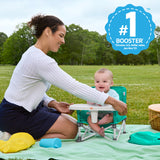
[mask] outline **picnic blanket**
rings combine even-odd
[[[126,129],[127,133],[120,136],[119,140],[117,141],[108,140],[103,138],[99,136],[89,139],[83,142],[77,142],[74,140],[62,140],[62,147],[60,148],[44,148],[39,146],[39,142],[36,142],[31,148],[15,153],[11,153],[5,154],[0,152],[0,158],[8,159],[10,158],[14,159],[14,158],[26,160],[28,159],[41,160],[48,160],[52,158],[52,159],[59,160],[114,160],[121,159],[138,160],[143,159],[148,160],[152,159],[155,160],[159,160],[160,158],[160,151],[159,153],[160,146],[158,145],[151,145],[153,146],[147,145],[140,145],[129,143],[128,140],[130,135],[136,132],[143,131],[150,131],[156,133],[158,133],[158,131],[151,129],[150,125],[126,125]]]

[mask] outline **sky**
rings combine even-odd
[[[132,4],[135,6],[143,6],[144,10],[148,12],[152,15],[152,19],[156,26],[160,26],[160,0],[0,0],[0,7],[1,5],[0,14],[0,32],[3,32],[9,36],[16,30],[16,26],[22,23],[26,23],[34,16],[38,14],[51,15],[57,16],[59,18],[63,21],[65,25],[69,26],[71,24],[75,24],[80,26],[84,29],[88,29],[90,31],[95,31],[102,35],[106,33],[105,26],[108,21],[108,16],[115,11],[117,7],[121,6],[125,6],[128,4]]]

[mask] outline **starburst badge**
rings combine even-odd
[[[121,51],[124,55],[131,54],[137,54],[141,51],[148,48],[149,47],[149,43],[154,39],[154,35],[155,25],[153,21],[152,22],[152,17],[150,13],[146,12],[141,6],[134,6],[131,4],[129,4],[124,7],[118,7],[115,11],[114,13],[113,13],[108,16],[108,22],[105,26],[105,29],[107,33],[106,39],[112,44],[113,49]]]

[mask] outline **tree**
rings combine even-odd
[[[156,38],[155,37],[156,41],[156,45],[157,55],[158,63],[160,66],[160,27],[157,26],[155,30],[155,34]]]
[[[111,43],[109,43],[106,39],[106,34],[101,36],[99,34],[99,39],[98,48],[96,52],[96,64],[101,65],[107,65],[114,64],[114,51],[112,47]]]
[[[1,32],[0,33],[0,64],[1,62],[1,53],[3,49],[3,45],[6,40],[8,37],[5,33]]]
[[[150,64],[154,65],[152,64],[157,64],[158,62],[157,56],[158,58],[157,53],[157,48],[156,50],[157,46],[156,39],[152,40],[152,42],[150,44],[149,48],[147,50],[149,54],[149,55]]]
[[[26,23],[24,23],[22,24],[17,26],[17,31],[12,34],[5,42],[3,45],[2,58],[2,63],[5,64],[11,64],[16,65],[19,61],[22,55],[28,48],[29,47],[35,43],[35,39],[32,35],[30,28],[28,27]]]
[[[2,47],[4,42],[5,42],[8,37],[5,33],[1,32],[0,33],[0,47]]]
[[[120,52],[113,49],[111,44],[106,40],[106,35],[101,35],[96,32],[91,32],[79,26],[79,25],[72,24],[66,27],[65,45],[62,45],[57,53],[49,52],[48,55],[54,58],[59,64],[68,65],[108,65],[113,64],[118,65],[116,64],[124,65],[122,64],[130,65],[149,64],[153,64],[157,63],[157,58],[158,56],[158,61],[160,65],[160,27],[157,27],[155,31],[156,38],[151,42],[149,47],[147,50],[143,50],[140,54],[136,55],[124,55]],[[12,34],[9,38],[6,38],[5,34],[0,34],[0,41],[3,45],[3,49],[0,53],[1,63],[6,64],[11,64],[16,65],[20,59],[23,53],[32,45],[36,42],[35,38],[32,34],[30,28],[24,23],[17,26],[17,31]]]
[[[80,58],[81,56],[81,65],[85,64],[90,65],[97,63],[96,62],[96,53],[98,49],[99,45],[99,34],[96,32],[90,32],[87,30],[83,30],[83,32],[82,30],[80,34],[81,36],[81,44],[83,48],[82,49],[81,54]]]
[[[159,65],[160,65],[160,28],[158,25],[155,30],[155,37],[153,41],[151,42],[149,48],[148,47],[148,51],[150,54],[151,64],[153,64],[157,63],[157,60]]]

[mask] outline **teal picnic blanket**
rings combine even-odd
[[[43,160],[55,159],[58,160],[112,160],[123,159],[136,160],[143,159],[148,160],[152,159],[155,160],[159,160],[160,158],[159,145],[141,145],[133,144],[128,142],[130,135],[131,135],[137,132],[144,132],[149,131],[154,133],[158,133],[158,131],[152,130],[150,126],[148,125],[126,125],[126,129],[127,133],[120,136],[119,140],[118,141],[114,141],[105,139],[104,138],[99,136],[92,138],[89,139],[83,142],[75,142],[75,140],[62,140],[62,147],[60,148],[44,148],[39,146],[39,142],[36,142],[31,148],[15,153],[11,153],[5,154],[0,152],[0,158],[8,159],[10,158],[14,159],[14,158],[26,160],[26,159]]]

